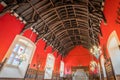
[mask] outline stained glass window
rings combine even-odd
[[[27,60],[25,59],[26,57],[26,52],[25,54],[26,46],[24,44],[20,44],[20,42],[18,42],[14,47],[12,52],[8,60],[7,64],[10,64],[15,66],[19,66],[22,62],[23,61]]]
[[[29,64],[30,64],[34,54],[34,52],[36,48],[36,46],[32,41],[25,37],[20,35],[16,35],[16,36],[7,52],[4,58],[4,59],[8,59],[7,60],[4,67],[2,69],[0,73],[0,78],[3,78],[4,75],[4,78],[24,78],[25,76],[25,74]],[[10,75],[7,75],[8,74]]]

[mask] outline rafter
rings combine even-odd
[[[54,50],[58,50],[62,55],[67,55],[67,51],[68,52],[74,47],[77,45],[83,45],[84,47],[89,49],[92,45],[96,44],[97,46],[99,43],[99,39],[98,34],[100,33],[101,35],[100,22],[103,18],[105,21],[105,18],[103,14],[103,12],[101,12],[101,3],[99,3],[103,1],[87,0],[71,0],[67,1],[61,0],[41,0],[43,1],[35,0],[27,0],[28,4],[21,6],[14,7],[11,9],[15,9],[16,12],[17,10],[18,15],[19,15],[29,22],[25,27],[24,30],[25,30],[31,27],[35,27],[34,28],[38,33],[39,31],[38,37],[37,39],[41,38],[45,38],[47,43],[46,47],[48,45],[49,45],[53,46]],[[95,4],[98,4],[96,8],[95,5]],[[23,9],[23,10],[21,9],[22,7]],[[91,22],[88,21],[92,20],[91,21]],[[94,11],[89,11],[92,10]]]
[[[57,15],[59,20],[61,20],[61,17],[59,15],[55,7],[54,11],[55,11]],[[50,0],[51,3],[54,8],[55,6],[52,0]],[[63,26],[64,26],[64,25],[62,21],[61,22]],[[64,46],[63,43],[62,44],[61,42],[62,46]],[[64,28],[65,28],[66,27],[64,27]]]
[[[52,0],[50,0],[51,3],[54,8],[55,6]]]

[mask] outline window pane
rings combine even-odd
[[[25,49],[25,47],[24,46],[20,46],[18,50],[18,54],[24,53]]]
[[[19,44],[16,44],[13,50],[15,52],[17,52],[19,47]]]
[[[15,55],[16,54],[12,53],[9,58],[7,62],[7,64],[11,64],[15,56]]]
[[[20,62],[19,58],[17,57],[19,56],[16,56],[13,61],[12,65],[18,66]]]

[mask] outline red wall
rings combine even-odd
[[[52,53],[55,57],[56,58],[55,61],[55,67],[53,68],[58,69],[59,69],[60,61],[60,56],[57,56],[58,52],[57,54],[57,51],[52,52],[52,47],[51,46],[47,46],[45,49],[46,42],[42,39],[39,39],[37,43],[36,44],[36,49],[35,53],[33,57],[32,63],[31,63],[30,67],[36,69],[36,67],[38,63],[36,62],[40,62],[40,67],[41,65],[40,70],[43,71],[45,66],[47,55],[47,54]],[[57,72],[55,71],[54,71],[55,73]]]
[[[47,54],[52,52],[52,47],[49,46],[45,49],[44,50],[46,43],[44,40],[40,39],[36,44],[36,50],[34,54],[32,62],[30,66],[32,68],[36,69],[36,67],[38,63],[36,62],[40,62],[41,67],[40,70],[43,70],[44,68],[47,56]],[[35,63],[35,67],[34,65]]]
[[[30,29],[27,29],[27,31],[26,29],[22,35],[28,38],[32,41],[35,42],[37,37],[37,34]]]
[[[66,58],[65,56],[65,61],[66,65],[75,66],[81,65],[86,66],[88,66],[90,61],[92,58],[88,50],[84,48],[81,46],[77,46],[72,50],[71,50],[67,56]]]
[[[9,13],[6,13],[6,14],[0,17],[0,27],[1,25],[0,30],[0,62],[1,62],[6,53],[12,42],[17,34],[21,34],[20,33],[22,30],[24,26],[25,25],[14,16]],[[34,42],[35,42],[37,36],[36,33],[34,33],[31,29],[27,29],[29,30],[24,31],[22,35],[28,38]]]
[[[19,34],[24,26],[23,22],[22,24],[18,19],[17,20],[15,16],[11,16],[10,13],[6,13],[6,14],[0,17],[0,62],[1,62],[9,47],[16,35]]]
[[[90,61],[93,60],[97,61],[95,57],[93,56],[91,56],[90,52],[85,48],[84,48],[81,46],[76,46],[75,48],[71,50],[67,56],[66,56],[64,60],[65,62],[65,74],[70,74],[71,72],[71,67],[76,66],[89,66]]]

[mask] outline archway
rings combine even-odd
[[[110,35],[107,42],[107,47],[109,55],[110,56],[113,67],[113,69],[115,73],[115,75],[120,75],[120,52],[119,45],[119,41],[116,31],[113,31]]]

